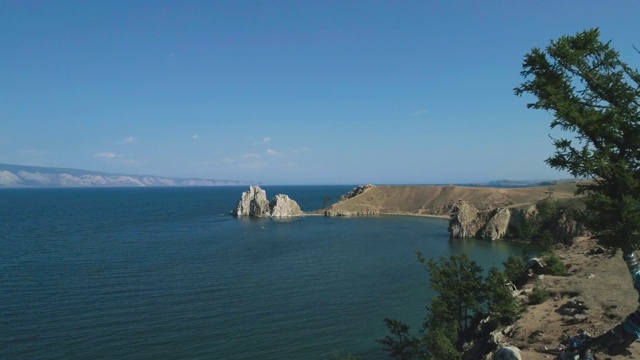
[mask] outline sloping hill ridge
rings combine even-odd
[[[5,164],[0,164],[0,188],[34,187],[137,187],[160,186],[218,186],[249,185],[247,181],[201,179],[189,178],[173,178],[143,175],[122,175],[75,169],[29,166]]]
[[[453,207],[458,200],[464,200],[480,210],[490,210],[498,207],[515,208],[525,207],[549,197],[556,199],[568,199],[574,197],[576,182],[562,182],[554,185],[547,186],[520,188],[504,188],[461,186],[371,186],[367,188],[360,194],[351,198],[337,202],[327,209],[327,216],[339,216],[385,214],[415,215],[449,216]]]

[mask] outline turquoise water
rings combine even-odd
[[[333,359],[335,352],[359,354],[368,359],[386,359],[375,340],[387,334],[382,318],[395,317],[418,329],[430,297],[425,272],[416,259],[415,250],[421,250],[425,256],[443,256],[464,251],[485,267],[501,264],[511,251],[520,252],[517,245],[498,242],[448,240],[447,220],[416,217],[329,218],[314,216],[283,220],[269,219],[239,219],[228,216],[245,187],[217,188],[87,189],[2,189],[0,193],[0,359]],[[298,201],[305,212],[318,208],[327,194],[335,199],[353,186],[319,186],[315,187],[265,187],[269,198],[281,192]]]

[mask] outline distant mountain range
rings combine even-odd
[[[143,175],[122,175],[75,169],[13,165],[0,163],[0,188],[5,187],[176,187],[199,186],[220,186],[253,185],[254,183],[246,181],[201,179],[193,178],[173,178]]]

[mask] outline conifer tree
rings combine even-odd
[[[568,133],[566,137],[554,140],[555,153],[545,161],[552,167],[567,171],[575,177],[591,179],[578,185],[577,193],[583,195],[586,207],[582,217],[586,226],[601,243],[607,246],[622,249],[624,258],[634,279],[634,286],[640,293],[640,267],[634,252],[640,245],[640,73],[621,60],[618,52],[612,48],[610,42],[601,42],[599,28],[581,31],[573,36],[563,36],[551,42],[545,49],[533,48],[524,58],[522,74],[526,81],[514,89],[516,95],[530,94],[536,98],[526,107],[548,111],[553,115],[552,128],[558,127]],[[617,351],[640,337],[640,308],[611,332],[602,337],[601,341]]]
[[[440,305],[438,311],[443,313],[437,315],[446,318],[453,319],[456,327],[459,342],[463,340],[464,331],[468,329],[469,321],[474,314],[475,310],[479,309],[482,302],[482,268],[465,254],[454,254],[447,258],[441,257],[438,262],[431,259],[427,261],[418,253],[419,259],[425,266],[430,278],[430,288],[438,292]]]

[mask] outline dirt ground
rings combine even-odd
[[[551,298],[541,304],[530,306],[522,317],[508,329],[506,340],[521,349],[523,360],[554,359],[559,357],[540,351],[544,349],[558,349],[563,338],[578,335],[581,329],[596,337],[612,328],[638,307],[638,294],[632,287],[631,277],[622,258],[621,251],[614,255],[607,253],[593,253],[598,247],[596,240],[578,237],[572,246],[558,251],[569,268],[570,276],[565,277],[545,276],[529,283],[523,290],[530,289],[537,285],[547,288],[552,294]],[[597,360],[612,359],[640,359],[640,341],[636,341],[629,349],[629,354],[614,356],[596,352],[594,356]],[[578,315],[570,307],[577,303],[581,304]]]

